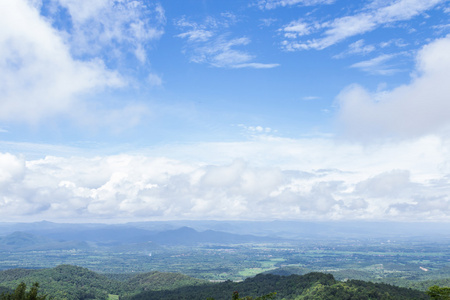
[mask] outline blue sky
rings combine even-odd
[[[123,222],[132,220],[207,219],[259,219],[448,221],[450,212],[450,126],[450,3],[444,0],[348,1],[338,0],[168,1],[0,0],[0,217],[6,221],[43,220],[86,222]]]

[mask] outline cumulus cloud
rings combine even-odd
[[[24,173],[25,167],[25,161],[22,159],[11,154],[6,153],[4,154],[0,153],[0,186],[18,180],[22,179]]]
[[[177,146],[171,150],[166,147],[159,149],[166,156],[157,156],[158,149],[153,148],[150,155],[144,153],[89,157],[65,157],[48,156],[44,158],[28,160],[11,154],[0,154],[0,219],[5,220],[66,220],[103,220],[118,221],[156,219],[302,219],[393,219],[414,220],[418,217],[429,220],[444,220],[448,217],[450,162],[448,157],[449,145],[441,138],[431,136],[412,141],[366,147],[357,144],[343,143],[325,139],[293,140],[261,136],[252,142],[230,143],[217,143]],[[185,157],[168,159],[176,156],[174,150]],[[223,161],[213,163],[219,156]]]
[[[450,50],[450,35],[444,38],[438,39],[423,47],[417,55],[416,62],[417,69],[409,84],[403,85],[389,91],[371,93],[359,85],[352,85],[343,90],[338,97],[339,105],[338,122],[349,136],[363,139],[382,138],[404,138],[415,137],[447,130],[450,125],[450,103],[447,98],[450,93],[450,87],[442,82],[450,81],[450,60],[448,54]]]
[[[321,50],[340,42],[350,37],[372,31],[381,26],[396,22],[408,20],[434,7],[438,4],[443,2],[443,0],[398,0],[387,4],[385,1],[374,1],[368,5],[366,9],[356,14],[342,17],[333,20],[320,23],[315,22],[310,24],[302,23],[301,35],[285,35],[286,38],[282,44],[285,49],[289,51],[304,50],[312,49]],[[324,29],[320,37],[306,40],[300,40],[299,37],[307,35],[320,29]],[[292,24],[288,24],[282,28],[283,32],[287,28],[292,28]]]
[[[135,55],[137,61],[146,64],[149,42],[160,38],[164,31],[165,18],[163,8],[158,4],[147,4],[141,1],[84,1],[58,0],[47,2],[19,0],[4,2],[0,11],[0,28],[8,29],[0,31],[0,120],[38,124],[48,118],[68,118],[89,125],[114,126],[120,120],[127,128],[137,124],[148,111],[143,105],[133,104],[111,110],[99,100],[92,101],[99,93],[112,89],[121,88],[128,85],[132,78],[125,78],[119,65],[128,54]],[[153,86],[160,86],[163,80],[157,75],[150,73],[147,84]],[[60,14],[69,14],[70,22],[60,23]]]
[[[11,121],[21,121],[36,122],[47,116],[62,113],[67,113],[76,103],[76,96],[102,88],[109,87],[117,87],[124,84],[123,80],[116,72],[108,70],[101,60],[81,61],[74,60],[70,55],[70,51],[63,38],[48,22],[41,18],[37,10],[23,0],[5,2],[0,11],[0,27],[9,29],[0,31],[0,119]]]
[[[397,197],[406,190],[411,187],[412,189],[412,184],[410,180],[410,173],[405,170],[393,170],[375,176],[359,183],[355,187],[356,192],[364,195],[377,198],[378,197]]]

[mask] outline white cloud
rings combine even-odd
[[[246,68],[263,69],[267,69],[274,68],[280,66],[280,64],[274,64],[256,63],[243,63],[239,64],[233,65],[230,67],[235,68]]]
[[[179,29],[185,31],[177,35],[177,37],[185,39],[189,42],[206,42],[211,38],[216,35],[216,31],[218,26],[218,22],[214,19],[210,17],[205,20],[204,24],[199,24],[195,22],[188,20],[184,17],[174,23]]]
[[[410,83],[391,90],[377,93],[370,93],[360,86],[354,85],[342,91],[338,98],[340,107],[338,121],[349,136],[368,140],[376,138],[414,137],[447,130],[450,125],[450,103],[447,98],[450,93],[450,86],[442,83],[450,81],[450,35],[432,42],[421,49],[417,56],[417,70]]]
[[[362,55],[366,55],[372,52],[376,49],[375,46],[371,45],[365,45],[365,40],[361,39],[357,41],[353,43],[352,43],[348,46],[348,50],[342,53],[335,56],[333,57],[336,58],[342,58],[348,55],[355,54]]]
[[[253,59],[253,56],[252,56],[246,52],[233,49],[234,47],[246,45],[250,43],[250,39],[244,37],[240,38],[232,39],[228,40],[224,37],[220,37],[220,38],[216,40],[214,44],[203,47],[198,51],[198,55],[192,61],[199,62],[208,62],[214,66],[219,67],[231,66],[247,62]]]
[[[277,130],[274,129],[269,127],[259,126],[249,126],[242,124],[237,125],[244,130],[246,134],[248,134],[252,136],[259,135],[266,135],[273,134],[277,133]]]
[[[357,68],[369,73],[373,74],[386,75],[391,75],[399,71],[399,69],[394,68],[394,66],[386,63],[392,60],[399,55],[393,54],[383,54],[374,58],[364,61],[359,62],[351,65],[350,68]]]
[[[281,6],[282,7],[296,5],[306,6],[310,6],[326,4],[331,4],[335,2],[335,0],[259,0],[257,4],[260,9],[268,9],[266,10],[274,9]]]
[[[42,18],[34,7],[28,5],[26,1],[19,0],[3,3],[0,12],[0,28],[9,30],[0,30],[0,119],[10,121],[22,121],[35,123],[46,117],[61,114],[69,114],[79,102],[78,98],[84,94],[108,87],[118,87],[124,84],[123,79],[115,72],[108,70],[101,60],[81,61],[75,60],[71,57],[69,48],[62,37],[47,21]]]
[[[112,222],[145,219],[255,219],[366,219],[415,220],[420,217],[426,220],[447,220],[449,211],[450,143],[442,137],[430,136],[389,144],[380,144],[368,146],[319,138],[294,140],[260,135],[251,141],[230,143],[211,143],[168,146],[150,149],[151,155],[139,154],[89,157],[46,157],[42,159],[27,160],[10,154],[0,154],[0,219],[5,220],[66,220],[108,220]],[[255,126],[252,130],[261,133],[268,128]]]
[[[269,64],[253,62],[254,56],[243,50],[236,49],[236,47],[248,45],[250,43],[250,39],[244,37],[232,39],[228,39],[226,35],[222,35],[214,38],[212,41],[205,43],[193,45],[191,56],[191,62],[200,63],[207,63],[214,67],[237,68],[257,68],[255,69],[273,68],[279,66],[279,64]]]
[[[4,185],[14,181],[23,179],[25,168],[25,161],[22,159],[13,155],[6,153],[0,153],[0,184],[4,189]]]
[[[238,21],[236,15],[229,14],[222,14],[220,19],[209,17],[201,24],[187,20],[183,17],[175,23],[178,28],[184,31],[176,36],[187,40],[184,52],[189,56],[191,62],[200,63],[205,63],[215,67],[224,68],[246,68],[265,69],[277,67],[280,64],[253,62],[255,57],[247,51],[242,49],[237,49],[237,47],[242,47],[248,45],[251,41],[248,37],[233,38],[229,38],[229,34],[218,34],[222,31]]]
[[[450,24],[442,24],[440,25],[436,25],[431,27],[438,33],[441,34],[441,33],[450,31]]]
[[[438,4],[443,2],[443,0],[398,0],[387,5],[383,2],[374,1],[366,10],[356,14],[339,18],[332,21],[322,23],[319,27],[327,29],[322,34],[321,38],[310,39],[306,41],[296,40],[286,40],[281,44],[289,51],[313,49],[321,50],[340,42],[350,37],[369,32],[385,24],[391,24],[395,22],[408,20],[434,7]],[[307,24],[303,25],[308,28]],[[305,31],[305,34],[310,33]]]
[[[297,21],[293,21],[282,28],[282,32],[283,31],[286,33],[283,35],[287,38],[295,38],[300,37],[304,35],[308,35],[317,30],[318,28],[301,20],[295,20]]]
[[[146,56],[144,49],[148,47],[148,42],[159,39],[164,32],[165,18],[165,12],[161,5],[157,4],[149,4],[142,1],[136,1],[126,0],[122,1],[102,0],[98,1],[78,0],[54,0],[54,2],[59,4],[62,8],[66,9],[70,15],[72,23],[72,31],[69,39],[72,51],[78,55],[89,54],[95,56],[101,55],[104,52],[109,53],[110,57],[117,54],[118,51],[128,52],[131,48],[136,56],[141,62],[145,62]]]
[[[381,48],[385,48],[390,46],[393,45],[397,47],[404,47],[408,45],[403,39],[392,39],[390,40],[385,42],[381,42],[379,45]]]
[[[181,38],[187,38],[189,42],[200,42],[198,41],[204,42],[210,39],[214,34],[213,32],[207,30],[199,29],[195,29],[197,30],[192,30],[182,33],[178,35],[177,36]]]

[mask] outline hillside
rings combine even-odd
[[[125,283],[127,287],[132,287],[132,290],[140,290],[145,291],[150,290],[154,291],[167,290],[174,290],[186,286],[195,286],[204,285],[208,283],[208,281],[197,279],[183,274],[177,273],[166,273],[154,271],[155,272],[151,272],[137,275],[131,278]]]
[[[217,300],[229,300],[233,292],[237,291],[242,295],[260,296],[274,292],[278,293],[276,299],[296,300],[310,299],[428,299],[424,292],[380,283],[374,283],[355,280],[344,282],[338,281],[330,274],[319,273],[315,272],[302,275],[281,276],[270,274],[261,274],[240,282],[227,281],[220,283],[210,283],[180,274],[174,273],[151,272],[137,275],[122,281],[112,279],[84,268],[68,265],[62,265],[55,268],[36,270],[13,269],[0,272],[0,289],[13,289],[21,282],[25,282],[29,286],[38,281],[41,287],[40,291],[58,300],[97,299],[108,299],[110,295],[117,295],[123,300],[157,299],[164,300],[175,299],[204,300],[208,298],[213,298]]]
[[[40,283],[40,291],[45,294],[48,294],[56,299],[107,299],[109,294],[120,295],[133,295],[144,291],[157,290],[171,290],[186,286],[199,286],[208,282],[177,273],[170,273],[154,272],[139,274],[133,276],[127,280],[121,281],[108,278],[108,276],[96,273],[85,268],[68,265],[61,265],[54,268],[48,269],[33,270],[21,269],[11,269],[0,272],[0,288],[7,289],[14,289],[20,282],[24,282],[29,287],[35,282]]]
[[[15,288],[20,282],[24,282],[27,286],[31,286],[35,282],[39,282],[41,292],[52,296],[56,299],[106,299],[109,293],[117,292],[121,291],[121,287],[119,283],[104,276],[88,270],[84,268],[68,265],[62,265],[57,267],[49,269],[33,270],[28,270],[16,269],[0,272],[0,286],[4,286],[10,288]]]
[[[305,275],[280,276],[269,274],[261,274],[238,283],[229,281],[208,286],[192,287],[187,287],[169,291],[155,291],[145,292],[135,296],[126,299],[136,300],[153,299],[168,300],[170,299],[203,300],[209,297],[218,300],[229,300],[234,291],[238,291],[240,295],[262,296],[274,292],[278,293],[276,299],[293,299],[291,300],[314,299],[320,300],[327,299],[390,299],[394,300],[409,299],[429,299],[425,293],[415,290],[393,286],[386,284],[377,284],[368,282],[353,280],[346,282],[336,281],[332,275],[321,273],[309,273]]]

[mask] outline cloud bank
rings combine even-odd
[[[450,161],[447,154],[450,148],[448,143],[436,136],[428,136],[419,140],[366,148],[356,144],[339,144],[327,139],[305,140],[276,139],[265,136],[250,142],[189,145],[184,148],[161,149],[167,156],[144,154],[127,154],[93,157],[48,157],[32,160],[6,153],[0,154],[0,218],[5,221],[29,220],[80,221],[112,221],[188,219],[235,219],[258,220],[262,219],[357,220],[397,220],[414,221],[421,220],[446,221],[450,210]],[[175,157],[176,153],[185,157],[176,159],[167,157]],[[211,162],[221,156],[223,162]],[[405,153],[400,158],[397,153]]]

